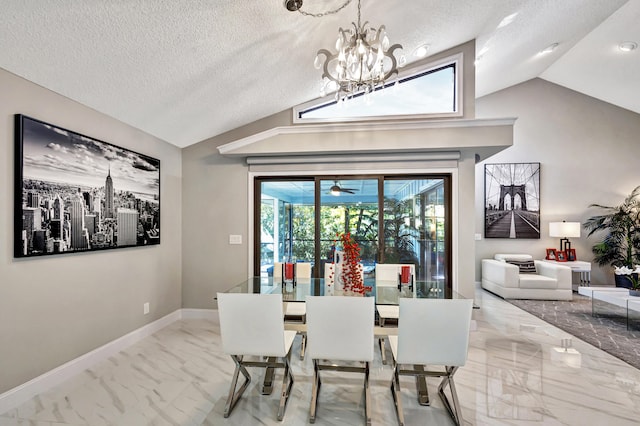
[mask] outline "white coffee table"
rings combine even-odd
[[[627,330],[630,328],[630,321],[637,321],[640,316],[640,297],[632,296],[629,295],[629,290],[625,288],[615,287],[579,287],[578,293],[592,298],[592,316],[598,316],[597,311],[603,309],[609,312],[615,309],[613,306],[619,307],[618,312],[622,311],[626,321]]]
[[[578,293],[585,296],[589,297],[593,297],[593,292],[601,292],[606,291],[610,292],[628,294],[628,289],[620,287],[608,286],[579,286],[578,289]]]

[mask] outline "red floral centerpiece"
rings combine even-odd
[[[343,292],[347,293],[351,292],[358,295],[364,295],[365,291],[369,291],[372,289],[364,286],[362,271],[362,267],[360,255],[361,250],[358,244],[352,237],[350,233],[337,233],[338,240],[342,246],[344,254],[342,269]]]

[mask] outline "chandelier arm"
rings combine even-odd
[[[339,80],[329,73],[328,67],[329,63],[333,60],[337,59],[338,54],[333,54],[326,49],[322,49],[317,52],[317,55],[325,55],[325,60],[323,66],[323,71],[322,78],[326,78],[339,84]]]
[[[384,75],[383,80],[387,80],[390,76],[394,74],[398,74],[397,64],[397,60],[392,52],[396,49],[402,49],[402,46],[399,44],[394,44],[385,52],[385,56],[389,58],[392,62],[392,65],[390,70]]]

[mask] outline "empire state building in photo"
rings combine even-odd
[[[107,178],[106,176],[105,189],[105,218],[115,218],[114,205],[114,192],[113,183],[112,179],[110,175],[110,166]]]

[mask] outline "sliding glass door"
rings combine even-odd
[[[256,237],[256,248],[254,252],[255,268],[254,275],[273,275],[273,267],[275,262],[282,262],[289,259],[314,263],[315,257],[315,185],[313,178],[305,180],[293,178],[285,180],[256,181],[256,190],[260,190],[254,224],[254,233]]]
[[[319,180],[320,193],[319,202],[319,226],[321,261],[321,266],[327,261],[332,262],[333,258],[334,243],[338,235],[344,233],[350,233],[358,243],[361,249],[361,257],[366,277],[371,274],[378,259],[379,245],[379,183],[379,179],[333,178],[323,178]],[[324,266],[320,267],[320,276],[324,275]]]
[[[381,259],[382,263],[414,264],[418,281],[423,283],[419,291],[434,293],[446,293],[449,272],[450,258],[450,232],[448,226],[449,198],[448,181],[445,177],[423,178],[389,177],[384,180],[384,214],[383,227],[384,241]]]
[[[254,274],[266,276],[273,274],[273,264],[291,258],[298,262],[310,262],[313,266],[313,277],[323,277],[325,262],[332,262],[336,239],[339,234],[349,232],[359,243],[366,278],[374,277],[376,263],[402,263],[415,265],[417,280],[422,283],[418,291],[446,293],[451,290],[450,175],[401,176],[393,175],[342,176],[262,177],[255,179],[255,204],[254,225],[255,231]]]

